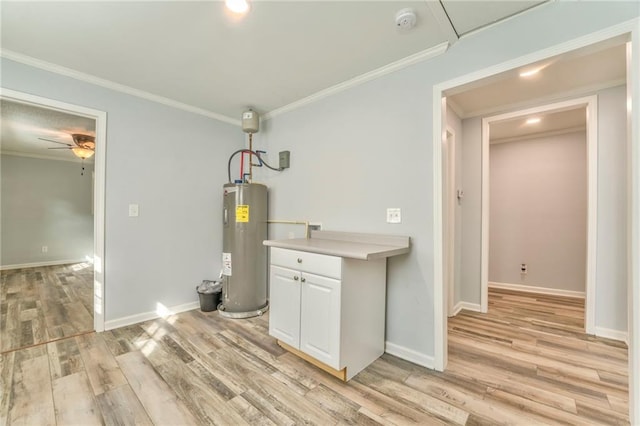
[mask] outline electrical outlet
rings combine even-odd
[[[528,265],[526,263],[522,263],[520,267],[520,271],[522,275],[526,275],[528,271]]]
[[[48,246],[42,246],[41,248],[41,252],[43,253],[47,253],[48,251]]]
[[[131,217],[135,217],[139,216],[139,205],[137,204],[129,204],[128,209],[128,216]]]
[[[397,224],[401,223],[401,209],[399,208],[387,208],[387,223]]]

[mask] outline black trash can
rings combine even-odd
[[[221,284],[213,281],[204,280],[202,284],[196,287],[199,297],[200,307],[201,311],[206,312],[210,312],[216,310],[221,298]]]
[[[221,291],[210,293],[199,293],[200,307],[202,312],[208,312],[216,310],[218,305],[220,302]]]

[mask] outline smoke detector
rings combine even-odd
[[[416,15],[414,11],[408,7],[397,12],[396,17],[396,27],[403,31],[407,31],[411,29],[415,26],[416,22]]]

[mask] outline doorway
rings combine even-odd
[[[103,266],[104,258],[104,215],[106,132],[106,116],[105,112],[57,101],[12,90],[2,88],[0,92],[0,99],[17,104],[71,115],[95,121],[95,157],[93,174],[88,169],[82,170],[83,164],[72,163],[78,165],[77,174],[86,173],[85,177],[91,181],[92,198],[87,201],[93,214],[91,221],[93,226],[93,241],[88,250],[88,264],[93,273],[89,287],[90,293],[87,298],[88,310],[93,309],[93,320],[91,326],[91,331],[104,331],[104,270]],[[59,280],[65,281],[65,273],[71,279],[72,275],[80,270],[82,266],[77,266],[75,272],[73,269],[60,272]],[[48,246],[43,245],[41,249],[43,253],[49,250]],[[38,271],[41,275],[44,271]],[[69,147],[62,147],[66,150]]]
[[[558,129],[552,127],[546,132],[536,135],[560,135],[563,131],[584,129],[586,136],[586,194],[587,200],[586,213],[586,240],[584,280],[583,290],[578,290],[578,286],[574,286],[573,292],[556,290],[555,294],[574,295],[584,292],[585,306],[585,314],[584,329],[587,334],[595,334],[595,300],[597,251],[598,179],[598,102],[596,95],[509,112],[484,118],[482,122],[482,183],[481,280],[480,312],[488,312],[488,291],[490,279],[490,251],[491,229],[490,225],[491,209],[491,180],[490,149],[492,138],[490,128],[504,122],[507,128],[512,127],[515,122],[519,130],[512,130],[510,134],[518,135],[521,128],[528,126],[526,120],[533,117],[539,120],[546,115],[546,121],[559,121]],[[578,228],[577,234],[572,237],[577,243],[565,247],[571,252],[566,263],[582,265],[576,257],[581,258],[580,233]],[[522,259],[519,273],[522,279],[528,274],[528,261]],[[572,225],[575,229],[574,218],[566,219],[567,226],[557,230],[561,232]],[[532,237],[529,246],[542,242],[543,238]],[[531,286],[518,288],[510,285],[510,289],[532,290]],[[517,251],[512,239],[509,251]],[[547,293],[551,290],[538,287],[537,291]],[[523,197],[516,191],[512,192],[513,197]],[[539,262],[549,265],[554,259]],[[569,196],[572,200],[580,200],[580,197]],[[553,245],[548,239],[546,247]],[[554,275],[561,273],[559,267]],[[538,248],[545,251],[547,256],[549,250]],[[582,212],[577,212],[579,218]],[[539,230],[541,234],[547,231]],[[579,277],[583,273],[578,271]],[[567,280],[573,279],[567,276]]]
[[[458,88],[467,85],[472,85],[482,79],[494,76],[507,71],[551,59],[555,56],[571,52],[578,48],[588,47],[615,37],[623,38],[627,53],[627,92],[628,130],[626,138],[627,152],[637,154],[637,143],[638,116],[630,113],[632,101],[636,104],[640,99],[639,91],[636,85],[640,78],[640,71],[637,66],[632,66],[631,55],[637,55],[640,50],[638,43],[638,30],[635,23],[628,23],[596,33],[502,64],[443,83],[434,87],[434,119],[433,123],[435,140],[441,140],[443,135],[442,118],[445,112],[441,101],[444,95],[448,96]],[[628,268],[629,274],[625,281],[629,295],[629,362],[630,368],[629,375],[630,401],[635,401],[634,396],[640,391],[640,381],[636,374],[640,361],[634,340],[638,334],[633,321],[639,317],[640,304],[638,296],[639,277],[637,264],[639,240],[636,230],[639,225],[639,218],[631,213],[638,211],[638,183],[636,179],[631,179],[626,194],[629,204],[626,214],[630,230],[627,255],[629,260]],[[435,339],[434,368],[443,372],[447,364],[447,289],[444,283],[445,261],[443,233],[435,232],[434,237],[434,335]],[[442,144],[437,143],[433,145],[434,197],[434,229],[442,229],[445,223],[442,216],[444,199],[442,192],[442,185],[444,165],[443,161]],[[628,163],[630,170],[630,176],[638,178],[638,164],[636,159],[631,158]],[[640,408],[631,403],[630,408],[632,422],[639,414]],[[488,282],[487,272],[485,267],[479,281]],[[491,115],[489,111],[485,111],[485,116]],[[485,251],[487,247],[482,247],[480,251]],[[482,187],[483,193],[488,188]]]

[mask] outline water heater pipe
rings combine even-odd
[[[307,221],[300,221],[280,220],[267,220],[267,223],[282,224],[284,224],[305,225],[305,238],[308,239],[310,238],[309,231],[309,222]]]
[[[252,169],[253,163],[250,155],[249,158],[249,182],[252,182]],[[253,151],[252,144],[252,137],[253,133],[249,133],[249,151],[251,152]],[[244,158],[244,154],[243,152],[243,156]]]
[[[240,171],[240,179],[244,181],[244,162],[245,152],[242,152],[241,156]]]

